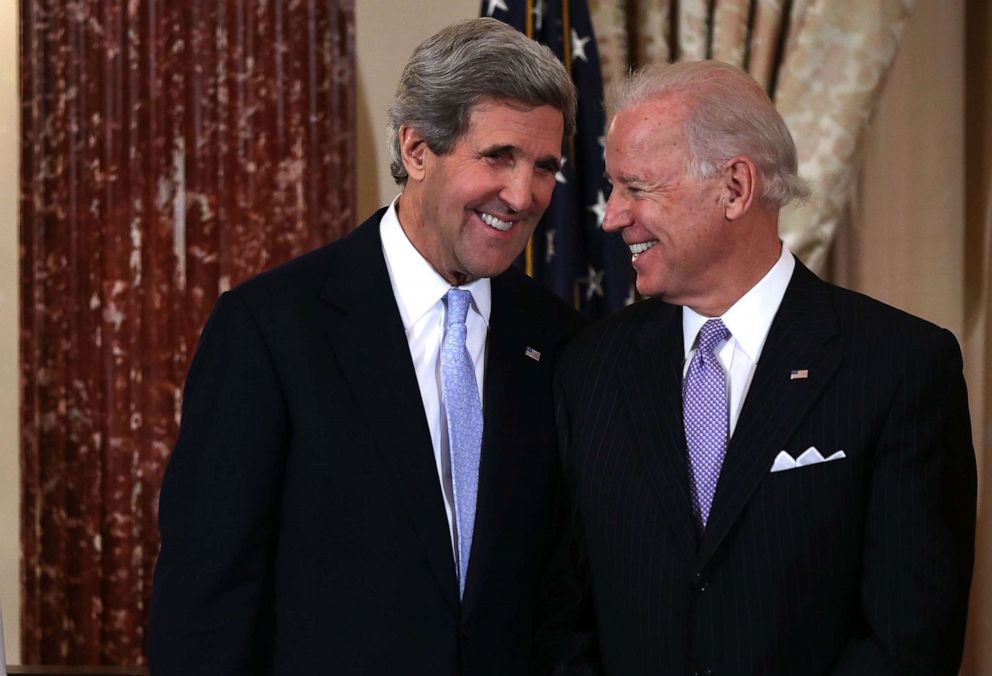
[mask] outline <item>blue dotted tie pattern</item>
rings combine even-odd
[[[482,410],[475,370],[466,346],[467,327],[465,323],[468,310],[472,300],[471,292],[463,289],[450,289],[446,295],[446,326],[441,348],[442,394],[448,429],[457,532],[459,594],[463,597],[474,529],[483,425]]]
[[[726,374],[715,353],[715,347],[732,335],[720,319],[710,319],[702,327],[699,333],[697,350],[689,365],[683,386],[683,418],[690,463],[690,491],[694,516],[700,529],[705,529],[726,451],[729,420]]]

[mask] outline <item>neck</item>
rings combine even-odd
[[[714,269],[714,281],[700,297],[681,304],[689,307],[700,315],[711,317],[721,316],[762,279],[772,268],[781,256],[782,244],[777,237],[777,217],[770,223],[763,224],[756,232],[762,235],[746,239],[733,249],[731,256]]]
[[[454,286],[461,286],[475,280],[462,273],[447,271],[440,263],[440,258],[437,252],[439,248],[436,238],[424,222],[419,196],[416,192],[405,187],[396,204],[397,216],[401,228],[409,241],[417,251],[445,281]]]

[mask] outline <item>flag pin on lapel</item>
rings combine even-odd
[[[528,357],[536,361],[540,361],[541,353],[537,350],[532,347],[527,346],[524,353],[526,357]]]
[[[790,371],[790,380],[808,379],[809,374],[808,369],[794,369]]]

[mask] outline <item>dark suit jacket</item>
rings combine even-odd
[[[553,504],[560,474],[553,421],[551,374],[557,346],[579,326],[576,313],[514,269],[493,279],[484,398],[484,430],[476,525],[464,600],[459,602],[451,543],[436,466],[415,372],[381,250],[378,213],[346,238],[260,276],[221,296],[204,331],[186,383],[180,434],[165,475],[160,504],[161,552],[155,573],[150,626],[150,664],[154,675],[299,674],[524,674],[531,668],[535,586],[550,549]],[[528,346],[541,352],[539,361],[524,355]]]
[[[681,411],[683,348],[681,309],[653,299],[634,306],[579,335],[562,357],[556,389],[565,468],[575,501],[576,528],[590,581],[599,654],[586,654],[585,673],[602,667],[610,676],[709,674],[724,676],[788,676],[920,674],[952,676],[960,661],[973,556],[976,477],[960,351],[951,333],[866,297],[827,285],[799,264],[772,325],[728,449],[705,533],[698,535],[691,516],[687,456]],[[796,457],[813,445],[825,456],[843,449],[847,458],[771,474],[772,463],[782,449]],[[806,369],[809,377],[792,378],[791,371]]]

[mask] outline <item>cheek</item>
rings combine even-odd
[[[669,238],[666,225],[671,220],[666,217],[666,213],[655,204],[651,202],[642,200],[632,202],[630,209],[633,217],[636,223],[641,225],[646,231],[661,241],[665,241]]]
[[[541,208],[545,208],[549,205],[557,183],[553,176],[547,178],[543,178],[536,181],[532,190],[535,201]]]
[[[486,171],[484,167],[476,165],[471,165],[460,169],[448,175],[440,188],[445,194],[446,201],[452,205],[470,205],[484,198],[492,189],[493,182],[491,172]]]

